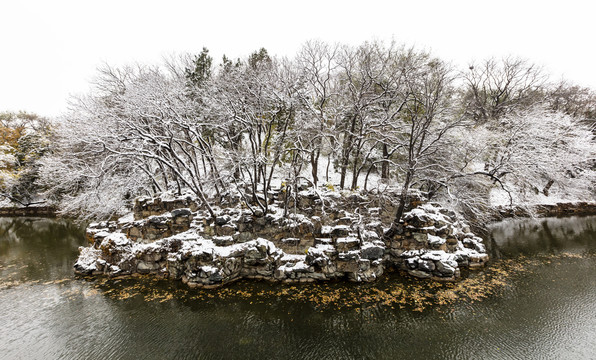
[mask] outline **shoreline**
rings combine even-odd
[[[90,246],[82,248],[74,270],[81,275],[105,275],[115,277],[139,273],[161,276],[180,281],[190,287],[214,288],[242,279],[259,279],[289,284],[339,280],[354,282],[373,282],[390,269],[405,271],[411,277],[453,282],[462,275],[460,269],[476,269],[484,267],[489,258],[482,239],[476,236],[459,216],[437,204],[413,202],[392,237],[385,237],[387,229],[382,226],[395,210],[385,204],[377,204],[380,199],[373,194],[301,191],[295,201],[300,210],[295,213],[285,213],[282,190],[273,190],[270,211],[266,214],[253,212],[238,203],[215,209],[215,219],[190,196],[176,197],[165,194],[161,197],[137,199],[132,215],[118,221],[91,224],[87,229],[87,236]]]
[[[12,207],[0,207],[0,217],[25,217],[29,216],[42,217],[57,217],[55,208],[51,206],[41,206],[19,207],[14,206]]]
[[[439,224],[424,218],[430,214],[421,214],[410,219],[407,232],[388,242],[382,240],[378,231],[365,231],[374,237],[362,240],[344,218],[334,221],[334,229],[345,233],[334,235],[299,229],[298,238],[274,239],[272,243],[260,237],[256,241],[236,240],[237,234],[224,234],[220,232],[230,226],[242,229],[244,218],[231,221],[225,212],[233,208],[222,208],[222,217],[227,218],[226,225],[211,221],[205,217],[200,222],[206,232],[191,237],[193,242],[207,240],[211,245],[209,250],[198,243],[183,252],[181,244],[171,247],[170,241],[177,243],[188,236],[193,215],[178,204],[169,212],[175,217],[144,214],[126,225],[112,222],[110,226],[87,227],[87,234],[91,247],[82,248],[75,274],[112,278],[127,278],[148,275],[178,280],[192,288],[218,288],[241,279],[267,280],[276,283],[292,284],[334,280],[339,281],[364,282],[374,281],[387,271],[396,270],[409,277],[427,279],[437,282],[451,282],[460,277],[460,269],[472,270],[483,267],[489,261],[481,241],[471,233],[452,239],[453,230],[443,233],[439,228],[450,223],[456,219]],[[564,203],[534,205],[530,211],[521,207],[510,209],[496,208],[501,217],[496,222],[510,218],[587,216],[596,214],[596,202],[570,202]],[[44,206],[0,208],[0,216],[7,217],[57,217],[55,208]],[[291,240],[291,248],[302,247],[305,233],[308,238],[318,236],[298,251],[290,251],[285,242]],[[92,262],[80,267],[83,254],[89,250],[93,251]],[[208,259],[189,257],[189,252],[214,252]],[[442,244],[446,242],[466,244],[448,251]],[[155,231],[161,234],[153,242],[142,238]],[[273,233],[284,230],[270,223],[267,231]],[[177,230],[172,235],[161,232],[164,226]],[[225,253],[237,247],[231,259],[217,251]],[[253,259],[248,259],[250,252],[261,253]],[[444,210],[434,209],[435,215],[440,215]],[[475,254],[462,254],[472,249]],[[321,220],[317,215],[309,219]],[[186,271],[189,266],[194,269],[190,272]],[[111,234],[123,236],[113,238]],[[367,226],[367,230],[377,230]],[[152,249],[164,245],[162,249]],[[268,244],[260,244],[264,240]]]
[[[501,206],[497,206],[496,209],[499,215],[491,222],[497,222],[508,218],[519,217],[523,218],[540,217],[556,217],[579,216],[583,216],[596,215],[596,202],[581,201],[577,202],[558,202],[554,204],[538,204],[532,205],[526,208],[517,206],[512,208],[508,208]]]

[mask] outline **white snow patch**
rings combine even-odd
[[[306,255],[294,254],[285,254],[285,252],[281,259],[282,262],[293,262],[304,261],[306,257]]]
[[[446,241],[447,240],[441,237],[429,234],[428,233],[428,238],[429,244],[433,245],[437,245],[435,244],[441,245],[445,243]]]
[[[107,246],[110,241],[114,243],[114,245],[119,246],[126,246],[131,244],[130,238],[129,240],[124,233],[109,233],[102,241],[101,245],[103,246]]]
[[[80,254],[75,264],[76,267],[80,267],[87,270],[96,270],[97,268],[96,264],[98,260],[103,261],[104,260],[99,260],[100,254],[101,256],[101,251],[92,247],[79,247]]]
[[[121,225],[123,224],[130,223],[134,222],[134,214],[131,212],[124,216],[119,218],[117,222]]]

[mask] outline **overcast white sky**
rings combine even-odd
[[[98,66],[104,63],[119,65],[132,62],[157,63],[165,56],[185,52],[197,53],[205,45],[217,61],[224,53],[230,57],[244,56],[261,47],[276,55],[293,55],[304,41],[315,38],[331,42],[358,44],[366,40],[395,38],[399,42],[431,50],[434,54],[461,66],[492,56],[517,55],[544,66],[556,79],[563,76],[577,83],[596,89],[595,9],[589,0],[545,1],[505,0],[485,1],[480,0],[342,1],[309,0],[286,2],[280,1],[243,1],[221,0],[199,1],[105,0],[97,1],[67,0],[3,0],[0,4],[0,111],[26,110],[48,116],[58,115],[66,109],[68,95],[86,92]]]

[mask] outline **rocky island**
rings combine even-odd
[[[462,269],[481,267],[489,259],[482,241],[465,222],[482,228],[494,218],[525,215],[530,206],[535,213],[572,214],[591,212],[596,180],[593,100],[591,91],[564,84],[555,87],[544,84],[545,74],[534,64],[512,58],[490,59],[461,71],[427,51],[374,41],[355,46],[307,42],[292,60],[277,58],[262,48],[238,60],[225,59],[216,67],[206,47],[199,54],[156,65],[101,69],[90,93],[78,99],[63,117],[45,131],[44,121],[26,114],[4,114],[7,136],[1,185],[8,203],[17,201],[26,206],[41,200],[60,215],[111,221],[92,224],[87,230],[90,246],[82,249],[75,268],[78,273],[116,277],[147,273],[180,280],[192,286],[219,286],[245,277],[287,282],[345,279],[358,282],[372,281],[393,268],[415,277],[451,281],[461,276]],[[556,203],[577,200],[571,207]],[[571,93],[580,97],[570,102]]]
[[[211,216],[192,196],[174,196],[167,194],[154,198],[140,198],[136,200],[133,214],[120,220],[91,224],[86,231],[90,246],[81,248],[74,270],[80,274],[118,277],[139,274],[151,274],[181,281],[192,287],[217,287],[244,278],[289,283],[308,282],[343,279],[356,282],[370,282],[380,277],[386,271],[396,269],[415,277],[451,281],[461,276],[461,269],[473,269],[483,267],[489,259],[482,239],[471,232],[469,227],[457,214],[432,203],[422,204],[419,197],[414,196],[396,234],[389,238],[383,237],[386,230],[382,225],[394,210],[392,203],[383,203],[382,198],[372,193],[364,195],[356,192],[320,190],[309,188],[299,192],[295,203],[285,204],[281,201],[283,188],[268,192],[272,204],[268,213],[252,212],[237,198],[229,197],[227,203],[215,209],[216,217]],[[389,198],[398,196],[390,193]]]

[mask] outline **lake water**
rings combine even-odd
[[[65,220],[25,218],[0,218],[0,359],[401,359],[596,359],[596,217],[508,221],[493,226],[489,244],[493,258],[488,269],[466,274],[466,279],[454,284],[440,284],[403,278],[398,274],[390,274],[374,284],[318,284],[291,287],[266,283],[240,282],[219,290],[191,290],[179,283],[149,278],[118,280],[76,278],[71,270],[80,246],[85,245],[82,229]]]

